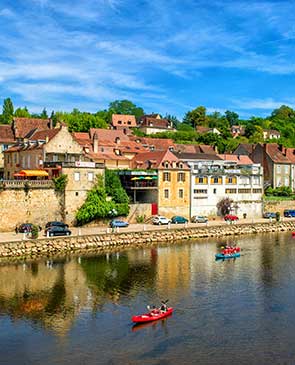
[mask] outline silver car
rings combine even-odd
[[[205,216],[194,216],[191,218],[191,222],[194,223],[206,223],[208,222],[208,218]]]

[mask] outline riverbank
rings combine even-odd
[[[20,259],[44,257],[53,256],[59,254],[65,254],[77,252],[92,252],[124,247],[129,246],[146,245],[153,244],[157,242],[169,242],[192,239],[210,238],[211,237],[217,238],[229,236],[274,232],[295,231],[295,221],[283,221],[285,222],[265,223],[251,223],[194,227],[187,227],[172,229],[165,229],[149,231],[93,234],[77,236],[52,238],[44,238],[35,240],[30,239],[12,242],[5,242],[0,245],[0,255],[1,261],[11,258]]]

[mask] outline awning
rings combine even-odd
[[[49,176],[48,172],[47,172],[44,170],[22,170],[18,173],[22,175],[20,176],[25,176],[42,177],[47,177]]]
[[[152,180],[152,177],[151,176],[147,176],[146,175],[145,180]]]
[[[139,178],[138,177],[134,177],[130,179],[134,181],[135,180],[139,180]]]
[[[21,173],[14,173],[13,176],[16,177],[25,177],[25,174]]]

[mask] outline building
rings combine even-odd
[[[171,151],[167,150],[168,151],[151,152],[141,153],[134,157],[133,162],[133,168],[148,171],[156,171],[157,175],[157,200],[153,203],[156,203],[158,207],[158,214],[170,217],[174,215],[181,215],[189,218],[190,196],[190,170],[187,164],[183,161],[177,158]]]
[[[6,179],[50,179],[64,174],[68,176],[68,182],[66,187],[63,211],[63,219],[70,223],[74,222],[76,210],[84,203],[88,192],[94,184],[98,174],[103,174],[105,165],[96,163],[89,158],[84,152],[82,147],[77,143],[65,125],[61,125],[60,127],[47,130],[36,131],[31,135],[30,139],[25,139],[20,141],[13,146],[7,149],[4,153],[4,162],[5,166],[4,171]]]
[[[191,169],[191,198],[190,213],[191,217],[197,215],[202,215],[215,216],[219,215],[217,204],[223,197],[228,197],[233,200],[232,207],[232,213],[241,217],[245,214],[252,217],[261,217],[262,211],[263,178],[261,164],[255,164],[246,156],[241,157],[237,156],[200,153],[198,154],[191,153],[181,154],[176,153],[176,156],[182,156],[183,160],[187,162]]]
[[[15,143],[15,139],[11,125],[0,125],[0,179],[4,179],[4,151],[8,149],[10,147]]]
[[[44,130],[47,129],[47,130],[52,128],[52,122],[50,119],[30,118],[22,118],[14,117],[12,123],[9,125],[0,125],[0,179],[4,179],[4,154],[3,152],[13,145],[18,141],[30,136],[31,134],[40,129]]]
[[[236,125],[232,125],[230,129],[232,137],[235,138],[240,136],[244,136],[245,134],[245,128],[244,126]]]
[[[176,131],[174,130],[172,121],[169,120],[165,118],[160,118],[162,117],[158,114],[153,114],[149,115],[145,115],[140,118],[138,125],[138,129],[148,135],[167,131]]]
[[[263,130],[263,138],[264,140],[271,139],[279,139],[281,137],[280,132],[279,132],[276,130]]]
[[[112,130],[91,128],[89,133],[83,133],[77,132],[73,133],[73,137],[82,148],[85,154],[90,159],[95,162],[104,164],[108,169],[126,169],[130,168],[132,158],[140,152],[144,152],[147,150],[141,144],[132,139],[127,135],[125,130]]]
[[[136,119],[134,115],[129,115],[113,114],[112,116],[112,120],[111,124],[114,129],[121,129],[136,128],[137,126]]]

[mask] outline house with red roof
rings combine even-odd
[[[4,151],[6,150],[15,143],[15,139],[11,125],[0,125],[0,179],[4,179]]]
[[[123,129],[136,128],[137,126],[136,119],[134,115],[114,114],[113,113],[111,124],[113,129],[117,129],[118,130]]]
[[[131,170],[122,172],[121,179],[124,187],[134,203],[142,202],[147,203],[152,203],[152,207],[151,214],[158,214],[170,217],[174,215],[180,215],[189,218],[190,196],[190,170],[188,166],[185,162],[178,158],[170,151],[150,151],[139,153],[132,159]]]
[[[152,114],[150,115],[145,115],[140,118],[138,125],[138,129],[148,135],[167,131],[175,131],[172,121],[169,120],[165,118],[163,118],[158,114]]]

